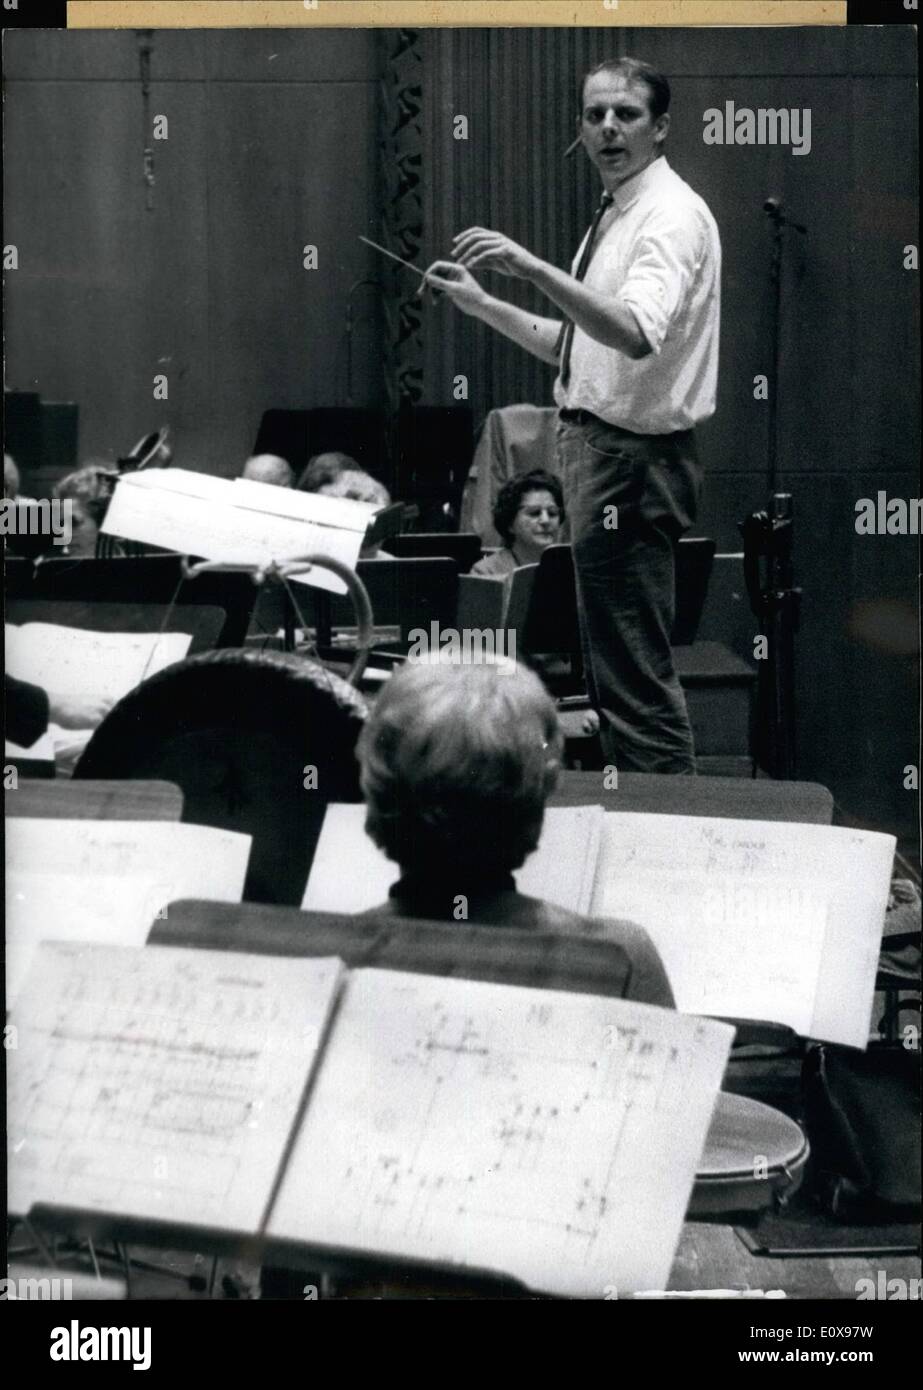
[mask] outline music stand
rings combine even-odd
[[[390,540],[388,548],[397,558],[424,558],[447,557],[455,561],[461,574],[466,575],[481,556],[482,548],[480,537],[472,532],[410,532],[395,536]]]
[[[226,619],[214,644],[217,648],[243,646],[259,592],[248,574],[235,572],[208,572],[188,581],[183,578],[181,555],[174,554],[132,557],[111,557],[103,559],[92,557],[43,559],[38,565],[7,567],[7,598],[49,599],[88,603],[175,604],[181,608],[189,605],[222,609]]]
[[[45,599],[11,599],[7,606],[7,621],[20,625],[33,622],[50,623],[89,631],[135,633],[188,633],[193,637],[188,656],[215,649],[226,620],[225,610],[212,606],[187,604],[180,608],[156,604],[118,603]]]

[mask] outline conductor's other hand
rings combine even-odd
[[[112,704],[111,700],[104,697],[77,696],[49,691],[49,719],[63,728],[72,729],[87,729],[97,727],[102,721]]]
[[[453,257],[462,265],[470,269],[489,269],[511,276],[526,277],[535,263],[535,257],[521,245],[501,233],[479,227],[472,227],[453,237]]]
[[[468,314],[474,314],[487,298],[485,291],[467,269],[451,261],[437,260],[426,271],[426,284],[433,290],[445,293],[459,309]]]

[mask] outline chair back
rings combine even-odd
[[[630,979],[630,962],[622,945],[601,938],[528,932],[515,928],[418,919],[381,921],[377,918],[249,904],[228,904],[188,899],[169,905],[167,916],[154,922],[147,943],[291,956],[338,956],[351,968],[371,967],[624,998]]]
[[[75,770],[75,779],[156,779],[174,782],[184,794],[184,821],[239,831],[254,838],[243,896],[250,901],[296,904],[301,902],[328,801],[361,801],[355,746],[367,709],[355,688],[320,665],[290,654],[249,650],[223,650],[189,658],[148,679],[114,707],[92,737]]]

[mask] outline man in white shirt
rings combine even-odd
[[[714,413],[717,376],[721,253],[717,227],[705,202],[671,169],[662,152],[669,127],[669,83],[655,69],[631,58],[600,65],[583,83],[579,136],[602,181],[605,193],[570,275],[542,260],[501,233],[475,226],[456,236],[452,261],[436,261],[427,274],[461,310],[480,318],[535,355],[560,367],[555,389],[558,461],[571,525],[589,688],[600,717],[605,757],[624,770],[694,773],[694,749],[683,694],[673,666],[669,639],[674,610],[674,544],[695,518],[701,485],[693,427]],[[539,317],[487,294],[470,272],[480,267],[530,280],[562,311],[566,319]]]

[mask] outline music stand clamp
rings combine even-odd
[[[794,666],[794,635],[798,627],[802,589],[793,584],[793,500],[791,494],[775,492],[771,495],[769,511],[754,512],[738,525],[744,541],[744,572],[750,604],[768,644],[767,658],[759,667],[759,706],[766,716],[766,768],[774,778],[793,779],[796,774]]]

